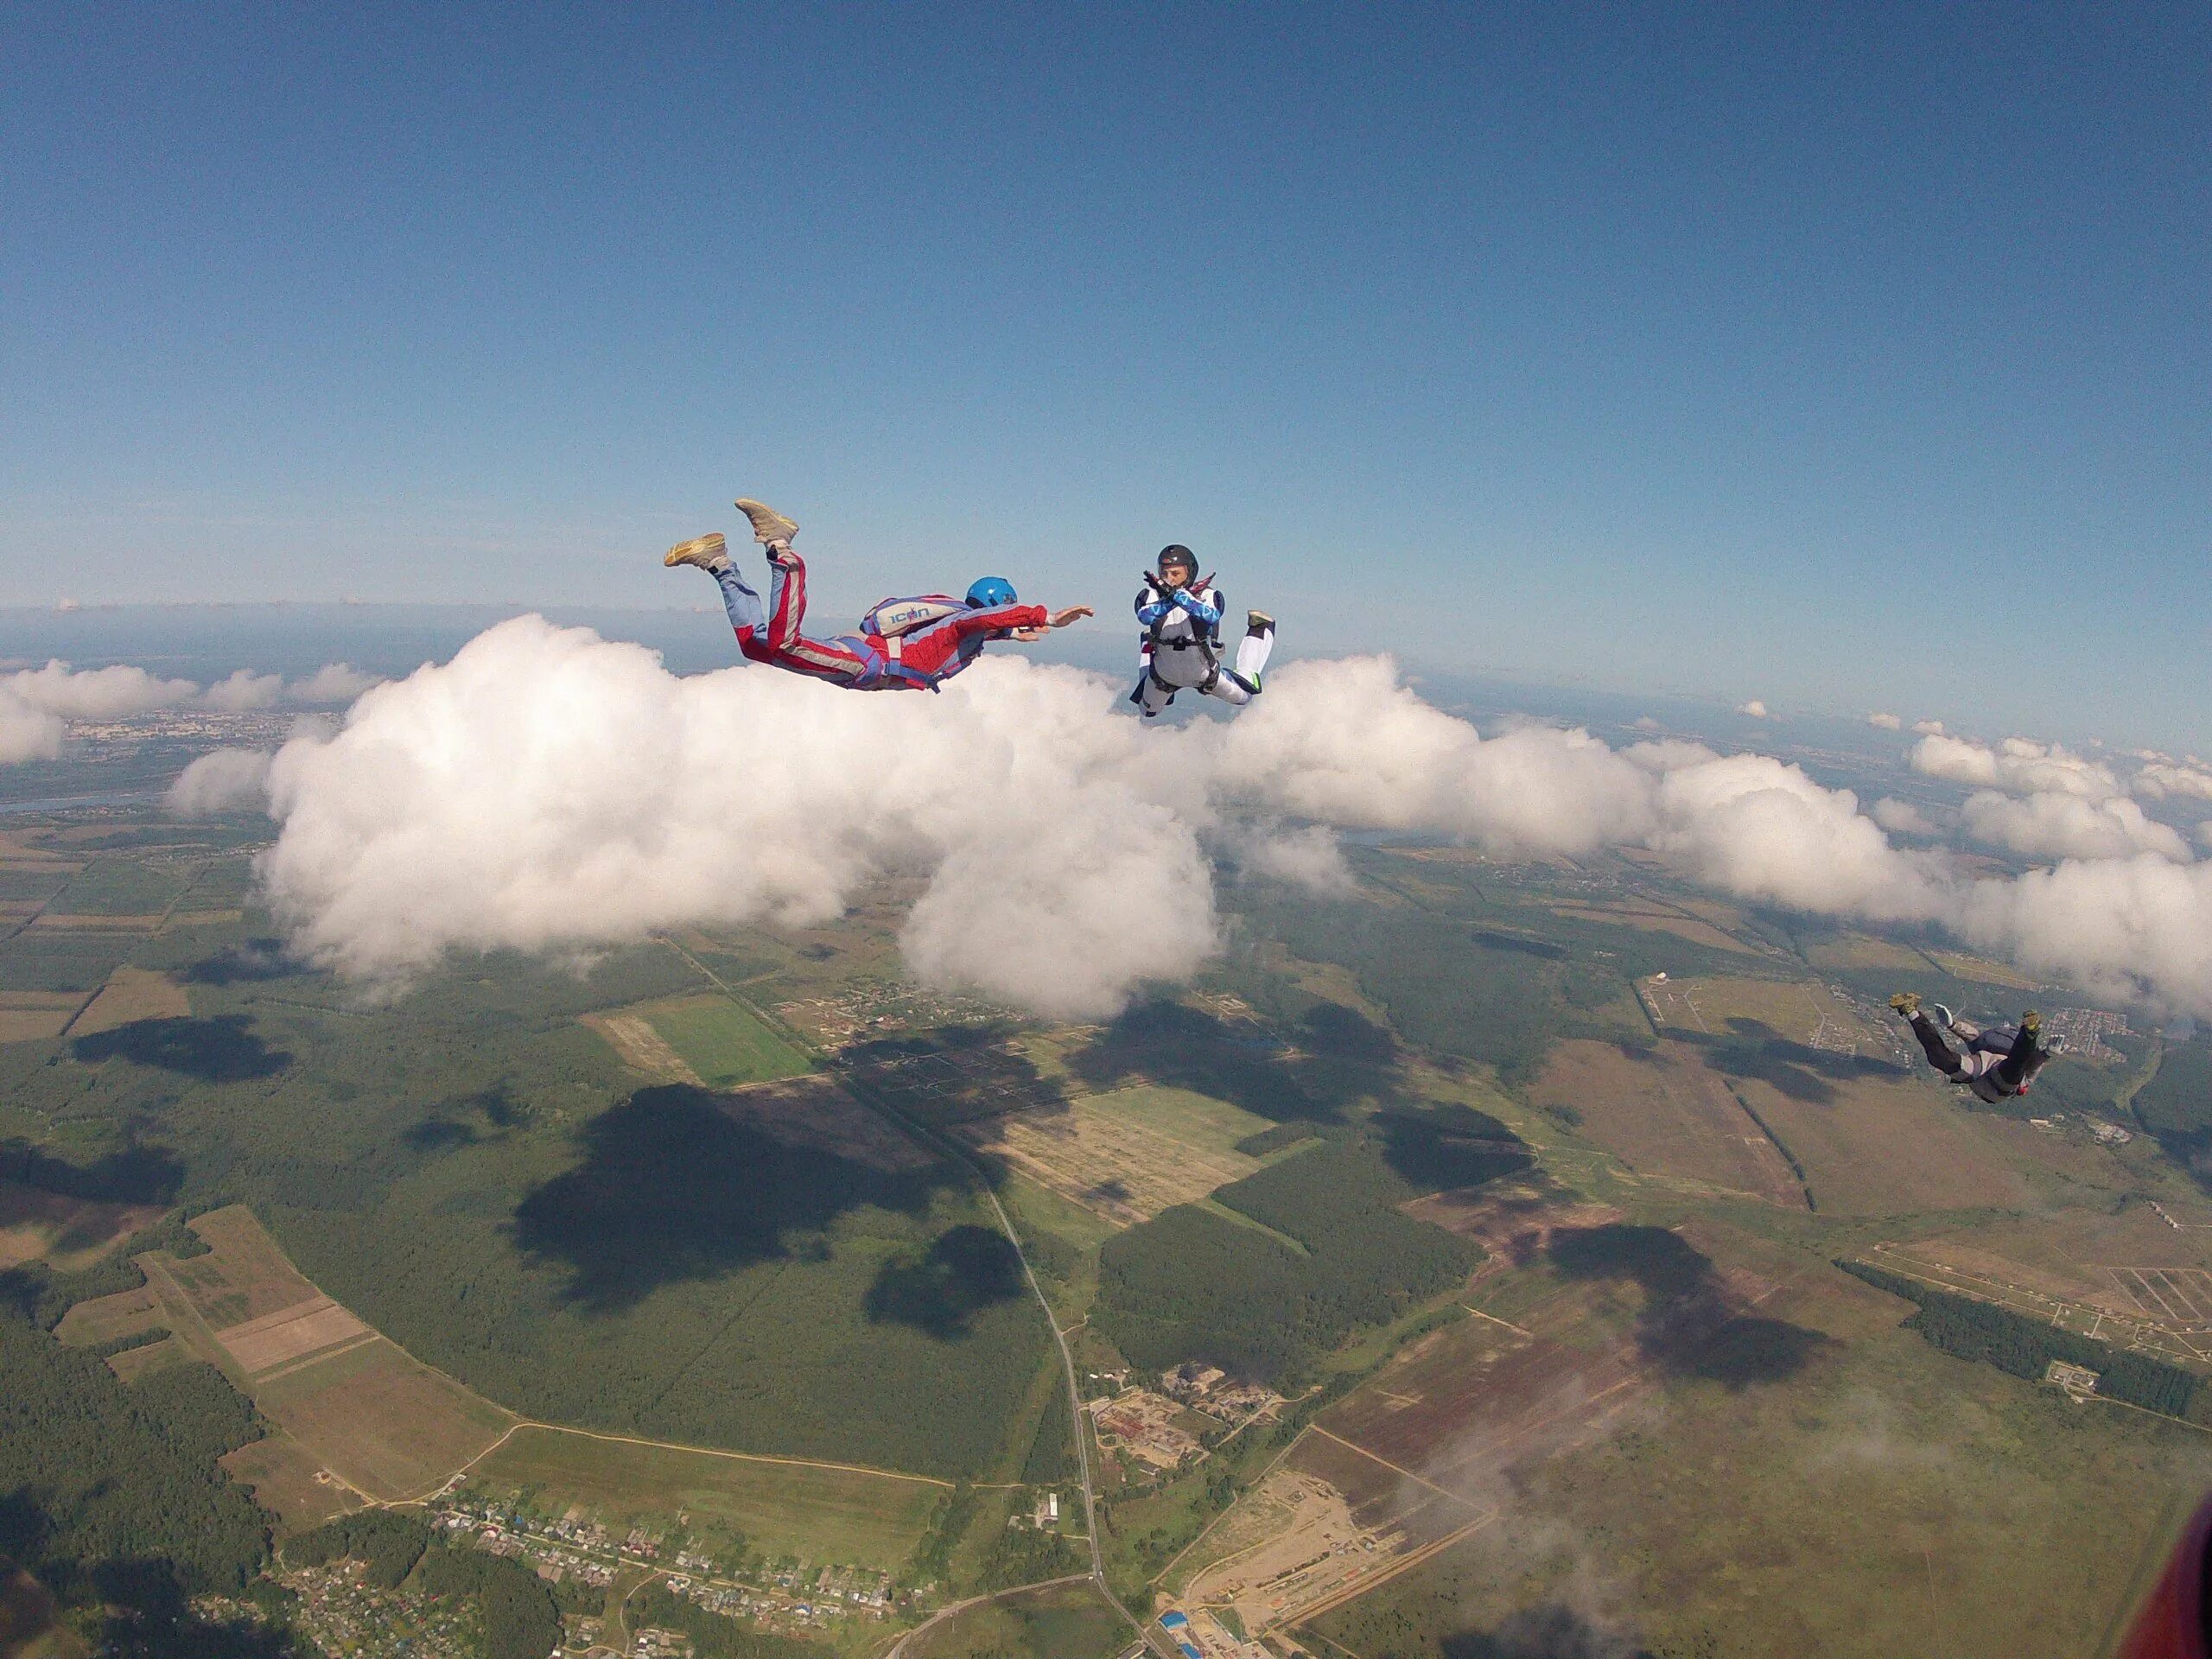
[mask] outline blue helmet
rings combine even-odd
[[[1011,583],[1002,577],[988,576],[976,580],[968,590],[965,596],[966,603],[972,608],[987,608],[1012,604],[1017,601],[1016,591]]]

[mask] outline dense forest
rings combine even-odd
[[[454,1597],[475,1609],[482,1623],[484,1659],[545,1659],[559,1644],[563,1635],[560,1613],[554,1597],[531,1568],[512,1559],[433,1544],[424,1554],[416,1569],[418,1586],[431,1597]]]
[[[365,1582],[375,1587],[388,1589],[397,1586],[416,1567],[432,1541],[429,1527],[415,1516],[388,1510],[372,1510],[341,1517],[290,1540],[282,1551],[287,1566],[316,1566],[343,1557],[364,1562]]]
[[[263,1432],[249,1403],[210,1365],[194,1363],[167,1369],[126,1387],[93,1353],[62,1347],[36,1320],[39,1287],[28,1275],[0,1276],[0,1551],[28,1565],[67,1602],[241,1591],[268,1558],[268,1517],[219,1467],[215,1459]]]
[[[1862,1262],[1841,1262],[1837,1264],[1867,1282],[1916,1304],[1919,1310],[1904,1325],[1943,1351],[1962,1358],[1989,1363],[2016,1376],[2039,1381],[2053,1360],[2084,1366],[2099,1373],[2097,1393],[2176,1418],[2186,1417],[2202,1381],[2195,1373],[2147,1356],[2116,1350],[2104,1343],[1997,1306],[1942,1292]]]
[[[1160,1370],[1190,1358],[1205,1358],[1241,1375],[1276,1384],[1294,1381],[1357,1326],[1384,1322],[1470,1271],[1483,1258],[1479,1245],[1400,1213],[1395,1205],[1436,1185],[1409,1179],[1391,1164],[1395,1155],[1414,1170],[1477,1176],[1519,1164],[1455,1144],[1447,1129],[1464,1127],[1459,1119],[1403,1113],[1353,1140],[1324,1143],[1221,1189],[1214,1198],[1256,1227],[1198,1205],[1178,1206],[1108,1241],[1102,1250],[1100,1294],[1093,1316],[1102,1331],[1141,1370]]]

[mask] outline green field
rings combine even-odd
[[[685,1512],[695,1528],[705,1522],[741,1533],[753,1553],[772,1558],[794,1555],[814,1564],[858,1565],[896,1573],[913,1553],[945,1488],[932,1482],[608,1440],[551,1429],[524,1426],[472,1470],[471,1478],[491,1490],[530,1489],[538,1507],[556,1510],[578,1502],[611,1522],[632,1522]]]
[[[1238,1142],[1275,1127],[1273,1121],[1225,1102],[1185,1089],[1141,1085],[1116,1090],[1096,1097],[1097,1103],[1133,1122],[1193,1147],[1217,1153],[1237,1152]]]
[[[637,1010],[709,1087],[725,1088],[803,1075],[813,1068],[807,1057],[749,1010],[721,995],[700,995],[654,1004]]]
[[[111,855],[99,858],[73,878],[48,907],[56,913],[93,915],[127,915],[161,912],[188,887],[194,871],[192,865],[156,866]]]
[[[1089,1584],[1074,1584],[1010,1596],[964,1611],[931,1630],[908,1649],[916,1659],[1113,1659],[1134,1643],[1135,1634]]]

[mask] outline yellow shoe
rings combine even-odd
[[[778,543],[789,543],[799,528],[796,523],[761,502],[749,499],[738,499],[734,505],[750,519],[756,540],[766,546]]]
[[[1910,1019],[1920,1012],[1920,998],[1916,993],[1908,991],[1897,994],[1890,999],[1890,1005],[1893,1010]]]
[[[689,565],[712,571],[717,564],[728,563],[725,538],[720,532],[715,532],[679,543],[669,550],[664,560],[664,566],[671,568]]]

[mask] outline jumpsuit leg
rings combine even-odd
[[[2023,1027],[2018,1031],[2005,1057],[1994,1067],[1992,1074],[1994,1081],[2008,1093],[2018,1093],[2049,1059],[2050,1055],[2040,1047],[2032,1033]]]
[[[1910,1018],[1910,1025],[1922,1046],[1929,1065],[1955,1080],[1966,1075],[1966,1070],[1959,1056],[1928,1018],[1923,1014],[1915,1013]]]
[[[794,562],[791,567],[772,561],[769,604],[765,615],[760,595],[747,585],[733,563],[715,570],[741,652],[750,660],[846,684],[856,684],[866,677],[869,664],[865,658],[842,646],[806,639],[800,632],[805,605],[804,568]]]
[[[1148,663],[1141,671],[1141,677],[1131,699],[1140,709],[1145,719],[1152,719],[1163,712],[1172,701],[1175,688],[1164,685],[1156,679]]]
[[[1274,645],[1274,631],[1270,627],[1260,633],[1246,632],[1239,644],[1233,669],[1224,667],[1207,689],[1207,694],[1235,705],[1248,704],[1260,691],[1262,675]]]
[[[806,580],[804,564],[786,551],[785,558],[779,558],[772,549],[768,636],[769,649],[779,653],[787,651],[800,639],[806,607]]]
[[[759,594],[747,585],[734,563],[724,563],[713,572],[722,593],[727,613],[741,646],[749,646],[765,635],[766,617]]]

